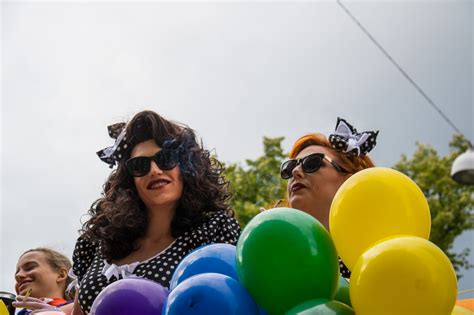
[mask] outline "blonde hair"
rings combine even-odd
[[[64,268],[69,271],[72,266],[71,262],[69,258],[59,252],[49,248],[43,247],[37,247],[39,248],[30,249],[24,252],[20,257],[30,252],[40,252],[44,254],[47,262],[53,270],[58,271]],[[71,290],[71,292],[66,292],[66,289],[73,280],[68,274],[65,285],[64,290],[64,297],[68,300],[74,299],[74,290]]]

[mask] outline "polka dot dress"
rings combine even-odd
[[[222,210],[211,214],[208,220],[200,226],[190,231],[186,232],[175,240],[170,246],[155,256],[149,259],[139,263],[133,272],[134,275],[152,280],[157,282],[163,286],[168,288],[172,276],[175,269],[179,263],[188,253],[201,246],[212,243],[229,243],[235,245],[240,234],[240,228],[237,222],[234,218],[229,218]],[[107,280],[106,276],[102,272],[106,263],[98,247],[79,237],[73,255],[73,270],[80,282],[78,299],[81,307],[85,315],[89,313],[94,300],[103,289],[110,284],[122,278],[120,274],[118,278],[114,275]]]
[[[339,262],[340,272],[341,276],[345,278],[350,278],[351,272],[348,268],[339,257]]]

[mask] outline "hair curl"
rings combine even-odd
[[[144,111],[135,115],[126,127],[128,149],[119,163],[117,169],[112,172],[103,187],[102,197],[94,202],[88,212],[90,218],[83,225],[81,232],[88,240],[100,245],[101,252],[108,261],[120,259],[125,257],[137,249],[137,241],[145,235],[148,227],[148,214],[145,205],[139,196],[132,176],[126,171],[125,162],[130,156],[132,148],[139,143],[152,139],[163,149],[175,150],[183,182],[183,192],[171,224],[172,237],[177,237],[203,221],[209,213],[221,210],[226,211],[230,217],[234,215],[229,205],[229,183],[223,176],[223,165],[198,143],[194,131],[187,126],[169,121],[152,111]]]

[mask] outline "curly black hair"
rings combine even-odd
[[[170,227],[174,238],[203,222],[210,213],[225,210],[230,217],[235,216],[228,203],[231,197],[229,190],[229,183],[223,176],[223,165],[198,143],[194,131],[185,125],[169,121],[152,111],[144,111],[135,115],[127,125],[126,129],[128,149],[122,153],[117,169],[112,172],[103,187],[102,197],[94,202],[88,212],[90,218],[83,225],[81,231],[83,237],[96,244],[100,245],[101,252],[108,261],[117,260],[125,257],[137,249],[137,242],[140,238],[144,237],[148,227],[148,212],[136,189],[133,178],[128,172],[125,166],[125,162],[130,156],[132,148],[139,143],[152,139],[163,149],[173,150],[177,154],[179,167],[182,175],[183,183],[183,192]]]

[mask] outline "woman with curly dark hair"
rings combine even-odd
[[[105,184],[102,197],[93,203],[89,212],[90,218],[83,226],[82,233],[77,242],[73,256],[73,270],[79,281],[78,303],[83,314],[88,314],[93,302],[102,289],[114,281],[132,275],[150,279],[168,288],[174,269],[187,254],[198,247],[212,243],[236,243],[241,230],[229,206],[228,182],[222,176],[223,166],[209,154],[196,140],[195,133],[189,127],[169,121],[152,111],[144,111],[135,115],[129,123],[109,126],[109,135],[116,139],[114,145],[98,152],[99,157],[112,167],[117,164],[117,168],[111,174]],[[80,314],[79,307],[75,307],[74,314]]]

